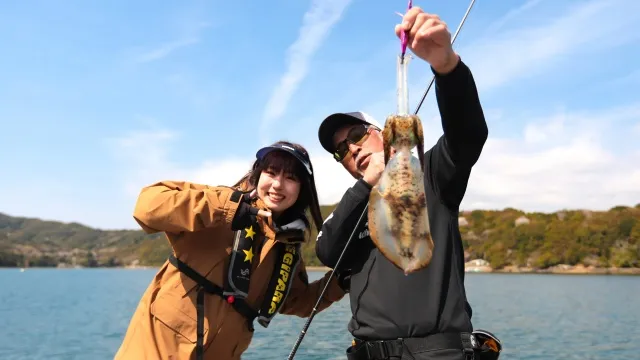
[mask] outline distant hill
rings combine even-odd
[[[459,222],[465,249],[465,261],[472,259],[485,259],[496,270],[510,265],[543,269],[561,264],[600,267],[640,267],[640,203],[634,207],[619,206],[603,212],[584,210],[569,210],[552,213],[528,213],[510,208],[498,211],[477,210],[461,212]],[[163,263],[170,251],[167,241],[163,234],[147,235],[141,231],[131,230],[108,231],[95,229],[75,223],[65,223],[10,216],[0,213],[0,267],[45,267],[68,266],[99,267],[132,266],[157,266]],[[311,240],[304,248],[304,258],[308,265],[321,265],[315,255],[315,241]],[[335,206],[322,206],[322,212],[325,219]]]
[[[488,261],[494,269],[500,269],[506,266],[530,267],[536,269],[543,269],[562,264],[601,268],[618,267],[640,267],[640,203],[634,207],[618,206],[606,211],[572,210],[560,211],[553,213],[525,213],[520,210],[508,208],[501,211],[473,211],[461,213],[460,228],[467,258],[480,258]]]
[[[170,253],[168,242],[163,233],[148,235],[140,230],[99,230],[75,223],[64,223],[31,218],[15,217],[0,213],[0,267],[45,267],[68,266],[99,267],[133,266],[157,266],[162,264]],[[322,266],[315,255],[315,241],[311,241],[303,247],[306,264],[310,266]],[[323,218],[327,216],[335,206],[321,206]],[[315,230],[312,234],[312,240],[316,235]]]

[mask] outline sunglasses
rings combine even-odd
[[[336,161],[340,162],[344,160],[350,153],[349,148],[349,144],[353,144],[358,146],[362,144],[367,138],[369,134],[369,128],[377,129],[375,126],[363,124],[361,124],[351,128],[347,134],[345,139],[339,142],[336,146],[333,155]]]

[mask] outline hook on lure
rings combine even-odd
[[[401,63],[404,63],[405,53],[406,55],[406,50],[408,42],[408,31],[404,30],[400,35],[401,47],[401,55],[400,57]],[[408,3],[407,11],[409,11],[412,7],[412,0],[409,0]]]
[[[396,59],[397,66],[396,67],[397,86],[396,90],[397,102],[397,115],[407,115],[409,110],[408,105],[408,101],[407,68],[411,58],[410,56],[406,56],[406,52],[408,41],[409,31],[404,30],[400,33],[401,49],[401,53]],[[409,0],[407,13],[412,7],[412,0]],[[401,16],[405,15],[399,14]]]

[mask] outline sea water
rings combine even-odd
[[[640,359],[640,276],[568,275],[501,274],[470,274],[466,275],[467,294],[473,309],[473,326],[493,331],[502,341],[505,347],[501,359],[555,360],[586,359]],[[143,292],[155,274],[156,269],[28,269],[22,273],[19,269],[0,269],[0,360],[25,359],[112,359],[122,340],[130,318]],[[347,297],[316,315],[295,357],[300,360],[345,359],[344,352],[351,340],[346,323],[351,319]],[[242,359],[286,359],[304,324],[306,319],[278,315],[267,330],[257,325],[253,343]],[[323,273],[311,272],[310,279],[318,279]]]

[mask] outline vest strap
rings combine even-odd
[[[197,332],[196,355],[196,359],[199,360],[203,359],[204,341],[204,294],[206,293],[218,295],[227,301],[235,310],[246,318],[248,327],[252,332],[254,329],[253,322],[258,315],[258,312],[254,310],[242,299],[237,299],[223,295],[223,289],[214,283],[208,280],[186,264],[171,254],[167,260],[181,272],[198,284],[196,310],[197,308]]]

